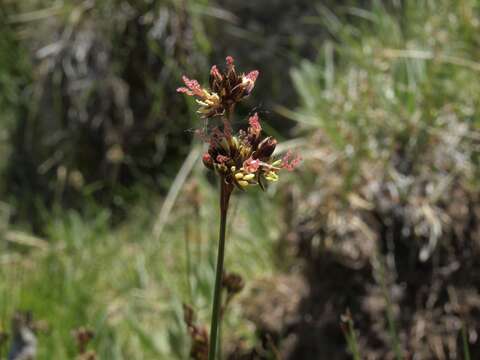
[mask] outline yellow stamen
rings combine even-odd
[[[249,185],[249,183],[247,181],[241,180],[237,182],[239,183],[238,184],[243,187],[245,187]]]
[[[235,174],[235,178],[238,180],[243,178],[243,174],[240,172]]]
[[[282,160],[280,159],[275,161],[270,165],[274,167],[278,167],[282,164]]]
[[[255,174],[248,174],[246,175],[245,176],[244,174],[243,179],[248,181],[253,179],[255,176]]]
[[[279,177],[278,176],[275,172],[271,171],[269,172],[265,175],[265,179],[269,181],[274,182],[278,181]]]
[[[207,103],[197,99],[195,100],[199,105],[207,107],[208,106],[209,106]]]

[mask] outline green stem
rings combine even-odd
[[[355,332],[353,321],[352,319],[349,319],[348,323],[349,331],[349,336],[348,340],[349,346],[353,356],[354,360],[361,360],[360,354],[358,348],[358,343]]]
[[[221,177],[220,206],[220,224],[219,241],[217,259],[216,274],[211,324],[209,352],[208,360],[215,360],[216,356],[217,338],[218,330],[221,317],[221,285],[223,273],[225,249],[225,243],[226,227],[228,207],[230,196],[233,189],[231,185],[226,183],[223,177]]]
[[[218,326],[218,336],[216,353],[217,359],[219,359],[221,358],[222,350],[223,330],[222,332],[223,324],[223,318],[222,314],[220,314],[220,318]]]
[[[189,302],[191,305],[193,300],[192,295],[191,274],[191,265],[190,244],[190,225],[187,221],[187,223],[185,226],[185,256],[186,264],[185,262],[186,270],[186,279],[187,291],[189,299]]]
[[[397,360],[402,360],[402,352],[395,322],[395,319],[392,302],[387,287],[385,275],[385,266],[382,259],[379,258],[379,265],[381,286],[384,296],[386,303],[386,309],[387,321],[389,329],[391,339],[393,343],[394,352]]]
[[[464,354],[464,360],[469,360],[471,359],[470,354],[468,340],[467,331],[466,327],[465,322],[463,322],[461,331],[462,335],[463,348]]]

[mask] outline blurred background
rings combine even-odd
[[[302,165],[263,192],[255,189],[234,194],[228,228],[226,267],[242,276],[246,287],[232,302],[223,324],[222,348],[225,359],[427,359],[480,359],[480,163],[480,3],[475,0],[363,0],[260,0],[2,0],[0,8],[0,359],[6,358],[28,329],[38,359],[74,359],[79,351],[73,333],[83,326],[95,332],[88,347],[101,359],[188,359],[191,341],[183,319],[182,303],[190,304],[197,311],[199,325],[209,323],[218,223],[218,196],[215,180],[198,161],[203,145],[193,134],[201,126],[193,100],[176,93],[184,73],[206,84],[211,64],[223,65],[225,55],[233,55],[240,71],[261,71],[254,92],[240,109],[235,122],[243,121],[253,110],[261,115],[265,131],[302,155]]]

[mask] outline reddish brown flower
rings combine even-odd
[[[196,100],[200,107],[198,111],[202,117],[207,118],[222,115],[236,103],[240,101],[249,95],[253,89],[259,73],[257,70],[246,73],[237,74],[235,67],[233,57],[229,56],[226,59],[226,70],[222,73],[215,64],[210,71],[210,89],[202,88],[197,80],[192,80],[183,75],[183,80],[186,86],[178,88],[177,91],[197,98]]]
[[[219,97],[218,94],[209,91],[201,87],[197,80],[190,80],[188,77],[184,76],[182,78],[186,86],[187,87],[181,87],[177,89],[177,92],[184,93],[190,96],[194,96],[197,98],[196,101],[200,106],[198,112],[204,117],[209,117],[223,114],[224,110]]]
[[[213,170],[213,160],[210,155],[209,153],[205,153],[202,158],[203,164],[208,168],[212,170]]]
[[[273,137],[261,138],[261,127],[258,114],[255,114],[249,118],[249,126],[246,131],[241,130],[234,136],[221,131],[218,127],[212,131],[208,150],[203,157],[203,162],[207,168],[213,169],[223,177],[226,182],[236,186],[238,188],[243,189],[250,185],[259,185],[264,189],[264,182],[267,181],[273,182],[278,180],[278,172],[283,168],[290,170],[298,164],[299,159],[291,159],[291,154],[289,153],[282,159],[275,159],[273,155],[277,142]]]
[[[229,273],[225,272],[224,273],[222,277],[222,287],[226,289],[228,293],[234,295],[240,292],[244,289],[245,283],[243,279],[239,274],[232,272]]]
[[[247,173],[255,173],[258,169],[260,166],[260,161],[258,160],[254,160],[253,158],[249,158],[243,162],[243,167]]]
[[[260,142],[257,148],[257,150],[251,155],[256,159],[268,159],[273,153],[275,149],[277,144],[277,140],[275,138],[271,137],[267,137]]]
[[[262,130],[262,128],[259,122],[258,114],[256,112],[254,115],[249,118],[249,125],[250,125],[248,130],[250,135],[257,137],[259,136]]]
[[[194,360],[208,360],[208,355],[209,337],[208,332],[205,326],[196,323],[196,315],[192,307],[188,305],[184,304],[183,306],[184,314],[184,321],[191,339],[190,358]]]

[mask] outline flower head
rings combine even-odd
[[[278,173],[282,168],[293,169],[298,163],[297,159],[291,160],[291,154],[287,154],[284,159],[277,159],[272,156],[278,142],[272,137],[261,138],[261,127],[257,113],[249,118],[249,126],[246,131],[240,130],[236,135],[227,135],[218,128],[213,131],[210,139],[208,151],[203,156],[203,162],[207,168],[214,170],[223,177],[224,181],[235,186],[241,190],[251,185],[259,185],[263,190],[265,182],[274,182],[278,180]]]
[[[177,89],[177,92],[186,94],[190,96],[194,96],[197,98],[196,101],[200,106],[198,112],[204,117],[209,117],[223,114],[223,108],[219,98],[218,94],[209,91],[201,87],[197,80],[192,80],[185,76],[182,77],[186,87],[181,87]]]
[[[229,273],[225,272],[224,273],[222,277],[222,286],[227,292],[227,296],[231,297],[238,293],[242,291],[245,286],[245,283],[243,279],[239,274],[232,272]]]
[[[203,118],[207,118],[224,114],[226,110],[249,95],[253,89],[259,73],[257,70],[246,73],[237,74],[234,63],[234,59],[230,56],[226,57],[226,68],[224,72],[220,71],[216,65],[213,65],[210,71],[210,89],[202,88],[197,80],[192,80],[185,76],[182,77],[186,87],[178,87],[177,91],[197,98],[196,100],[200,107],[198,111]]]

